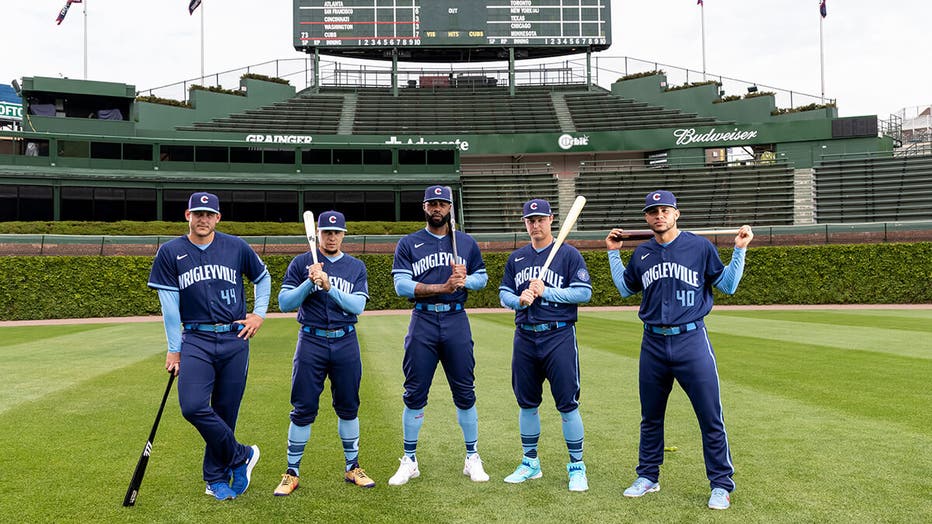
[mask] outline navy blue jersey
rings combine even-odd
[[[544,278],[540,278],[540,271],[553,246],[552,242],[550,246],[538,253],[531,244],[518,249],[510,255],[505,267],[500,289],[519,295],[528,288],[530,279],[542,279],[546,287],[557,288],[580,287],[591,289],[591,279],[584,260],[577,248],[564,243],[558,250]],[[515,320],[516,324],[533,324],[559,321],[573,322],[577,320],[578,304],[550,302],[539,296],[529,307],[516,311]]]
[[[297,321],[304,325],[326,329],[339,329],[357,322],[357,316],[342,309],[328,292],[316,291],[307,296],[298,311]],[[324,255],[319,255],[318,260],[323,262],[322,270],[328,274],[331,290],[338,289],[347,294],[361,295],[369,299],[366,267],[362,261],[344,253],[338,260],[332,262]],[[289,265],[283,280],[282,290],[295,289],[308,279],[308,267],[314,263],[309,251],[294,258]]]
[[[397,244],[394,256],[392,274],[406,273],[416,282],[427,284],[444,284],[452,274],[451,260],[453,259],[451,238],[448,234],[438,239],[425,228],[404,237]],[[467,234],[457,231],[458,263],[465,265],[467,275],[485,271],[485,265],[478,246],[474,239]],[[437,295],[430,298],[430,302],[443,303],[461,303],[467,300],[467,292],[464,288],[453,293]]]
[[[625,284],[633,293],[643,292],[639,316],[644,323],[655,325],[680,325],[700,320],[709,313],[713,305],[712,287],[725,268],[715,247],[709,240],[686,231],[680,231],[679,235],[669,244],[662,246],[652,239],[639,245],[633,252],[631,260],[626,267],[623,276]]]
[[[201,249],[184,236],[173,239],[160,247],[153,263],[148,282],[150,288],[179,292],[181,322],[210,324],[217,323],[229,323],[246,318],[246,308],[242,275],[254,282],[262,278],[267,272],[265,264],[248,244],[239,237],[215,232],[213,240],[205,250]]]

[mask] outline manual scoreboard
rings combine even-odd
[[[398,49],[405,57],[415,60],[445,60],[457,55],[494,59],[500,57],[503,48],[518,48],[528,51],[521,56],[533,57],[561,55],[608,48],[611,42],[610,0],[458,0],[294,0],[294,45],[296,49],[306,51],[316,49],[323,53],[375,57],[382,57],[386,49]]]

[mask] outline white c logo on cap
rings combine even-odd
[[[328,217],[328,221],[332,224],[336,223],[337,220],[335,216],[333,215],[332,215]]]
[[[441,195],[443,192],[442,188],[438,187],[434,190],[435,195]]]
[[[209,200],[208,196],[206,195],[202,195],[200,199],[200,202],[203,204],[207,204]]]
[[[652,195],[652,199],[655,201],[657,201],[661,199],[661,195],[659,193],[655,193]]]
[[[538,203],[536,202],[532,202],[529,206],[530,209],[533,210],[537,210],[538,208]]]

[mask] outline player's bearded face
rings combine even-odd
[[[680,214],[678,210],[674,208],[665,206],[656,206],[649,209],[645,212],[645,218],[651,230],[655,233],[664,233],[676,227],[677,220]]]
[[[439,228],[449,223],[451,206],[448,202],[436,200],[432,200],[424,203],[424,207],[425,219],[431,227]]]

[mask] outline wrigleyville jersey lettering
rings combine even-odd
[[[316,289],[304,299],[298,311],[297,320],[301,324],[324,329],[338,329],[357,322],[357,316],[347,312],[340,307],[328,292]],[[332,261],[321,254],[318,258],[323,263],[322,270],[327,273],[332,290],[337,289],[347,294],[354,294],[363,296],[368,300],[367,270],[363,261],[344,253],[338,260]],[[308,279],[309,268],[313,261],[309,252],[295,257],[289,265],[282,283],[282,290],[295,289]]]
[[[712,286],[723,272],[724,266],[714,246],[709,240],[682,230],[670,244],[662,246],[652,239],[639,245],[632,254],[631,260],[625,269],[623,278],[628,289],[635,293],[643,292],[639,316],[643,322],[653,325],[680,325],[700,320],[710,312],[713,304]]]
[[[539,253],[529,244],[512,253],[506,264],[500,289],[507,291],[519,296],[529,285],[530,280],[539,279],[542,267],[554,244]],[[558,250],[545,275],[541,279],[548,288],[580,287],[591,288],[591,279],[584,260],[578,250],[570,245],[564,244]],[[556,321],[573,322],[577,320],[577,304],[546,301],[543,297],[538,297],[529,307],[516,311],[515,320],[517,324],[552,322]]]
[[[178,237],[162,245],[157,252],[147,284],[151,288],[178,292],[181,320],[186,323],[227,323],[245,318],[246,308],[242,275],[254,282],[262,278],[267,272],[265,265],[248,244],[238,237],[215,232],[214,240],[203,251],[185,236]]]
[[[444,284],[452,273],[451,261],[453,261],[451,236],[447,235],[439,238],[433,235],[425,228],[404,237],[397,243],[393,263],[392,274],[408,274],[416,282],[427,284]],[[473,238],[467,234],[457,231],[458,263],[466,266],[467,275],[485,272],[485,266],[478,246]],[[463,288],[453,293],[438,295],[430,298],[430,302],[464,302],[468,294]]]

